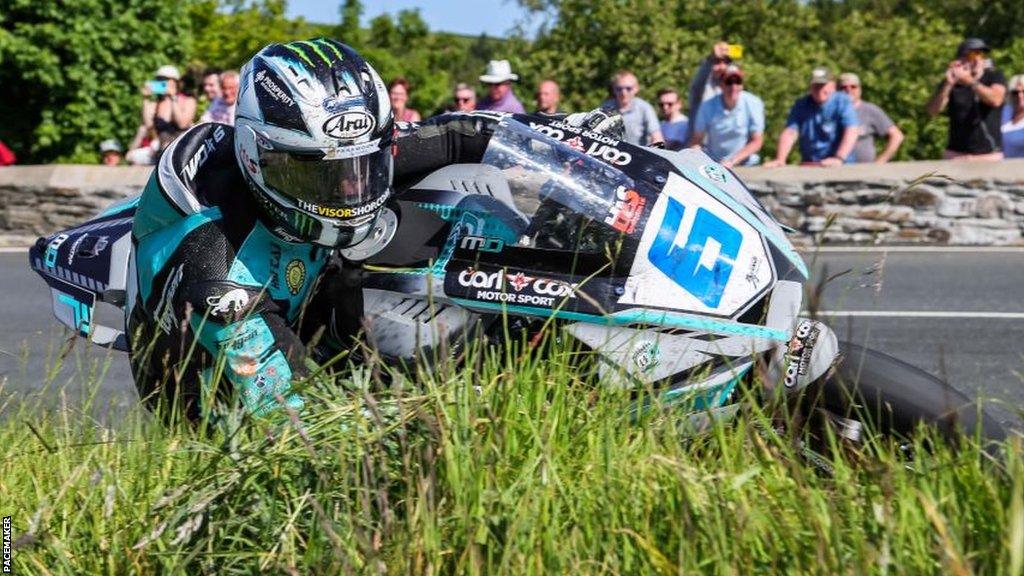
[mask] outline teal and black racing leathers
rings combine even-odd
[[[132,232],[133,248],[128,297],[128,334],[133,374],[142,398],[153,407],[160,399],[176,405],[191,419],[199,418],[205,392],[238,390],[246,409],[258,417],[285,405],[300,411],[305,402],[291,385],[307,373],[307,338],[324,326],[335,342],[344,342],[358,326],[361,304],[336,300],[354,291],[330,289],[332,270],[338,271],[338,260],[331,249],[285,239],[259,209],[235,157],[232,126],[208,122],[191,128],[166,149],[143,192],[136,211]],[[446,164],[480,162],[498,117],[492,114],[449,114],[415,125],[400,125],[394,149],[396,190]]]

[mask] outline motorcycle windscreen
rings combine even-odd
[[[516,209],[530,221],[520,244],[531,247],[579,252],[604,252],[607,245],[621,241],[621,235],[638,236],[645,207],[656,192],[639,190],[636,182],[607,160],[606,152],[616,141],[595,133],[558,123],[562,128],[539,126],[544,132],[533,129],[511,118],[505,118],[496,129],[481,162],[499,169],[508,183]]]
[[[510,118],[505,118],[493,134],[481,163],[499,169],[511,193],[510,201],[518,218],[503,218],[505,230],[516,229],[515,238],[485,232],[484,228],[469,221],[463,228],[461,240],[446,268],[445,292],[468,306],[518,305],[526,307],[602,314],[612,312],[629,272],[642,229],[646,206],[652,204],[657,192],[636,182],[612,164],[593,154],[617,142],[597,134],[563,125],[543,133]],[[499,215],[491,209],[489,217]]]

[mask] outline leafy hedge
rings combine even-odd
[[[619,68],[631,68],[641,81],[641,97],[652,100],[658,87],[674,85],[683,91],[684,99],[690,81],[714,42],[722,38],[745,47],[742,65],[747,73],[746,89],[760,96],[766,104],[767,126],[766,152],[773,155],[776,139],[794,100],[806,92],[809,73],[816,66],[859,73],[864,87],[864,98],[883,107],[908,136],[898,156],[902,159],[938,158],[946,143],[946,119],[928,119],[925,104],[964,35],[979,34],[999,48],[993,54],[996,65],[1009,75],[1024,70],[1024,39],[1015,38],[1010,21],[1024,22],[1024,2],[987,2],[983,6],[958,0],[909,1],[703,0],[554,0],[523,3],[555,15],[554,24],[537,38],[528,51],[510,51],[523,56],[513,62],[525,70],[527,83],[549,76],[559,79],[571,108],[587,108],[607,97],[606,85],[611,74]]]

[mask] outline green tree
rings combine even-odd
[[[725,2],[709,0],[520,0],[528,8],[550,12],[554,17],[532,43],[522,38],[516,40],[523,48],[515,50],[528,85],[548,75],[559,80],[567,108],[581,110],[592,108],[608,97],[607,83],[611,74],[620,67],[633,70],[641,84],[641,98],[652,99],[657,88],[673,84],[684,94],[714,41],[725,40],[745,46],[742,64],[747,74],[746,89],[760,96],[766,104],[767,136],[763,155],[774,155],[776,139],[795,100],[806,93],[809,71],[816,66],[828,66],[833,72],[852,71],[862,76],[865,98],[881,105],[908,136],[899,158],[936,158],[945,144],[947,121],[928,118],[923,107],[962,36],[963,26],[955,26],[947,20],[960,1],[932,1],[933,6],[915,11],[905,7],[870,9],[871,1],[736,0]],[[1017,41],[994,55],[1024,65],[1024,41]]]
[[[181,3],[156,0],[0,0],[0,84],[4,98],[0,108],[0,138],[10,145],[25,163],[55,161],[96,162],[98,142],[116,136],[125,143],[139,123],[139,86],[160,64],[183,62],[190,49],[189,23],[186,8]]]
[[[237,69],[263,47],[273,42],[286,42],[320,35],[324,32],[323,28],[308,24],[303,18],[290,19],[285,16],[287,2],[283,0],[192,0],[190,12],[192,35],[195,39],[189,68],[196,71],[207,68]]]

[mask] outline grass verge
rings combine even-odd
[[[888,443],[872,443],[856,466],[843,454],[832,457],[833,475],[817,473],[796,454],[791,439],[772,430],[767,416],[749,404],[736,420],[694,437],[683,410],[654,410],[638,418],[629,415],[633,400],[627,392],[600,389],[571,350],[555,347],[545,357],[477,352],[462,367],[439,367],[382,384],[390,371],[379,362],[310,384],[308,413],[271,423],[249,421],[234,414],[205,429],[160,424],[143,412],[104,427],[71,411],[47,411],[7,405],[0,421],[0,506],[13,517],[15,574],[237,574],[268,573],[441,574],[764,574],[1021,574],[1024,569],[1024,450],[1018,437],[1005,445],[1003,461],[993,461],[970,444],[956,453],[942,447],[908,467]]]

